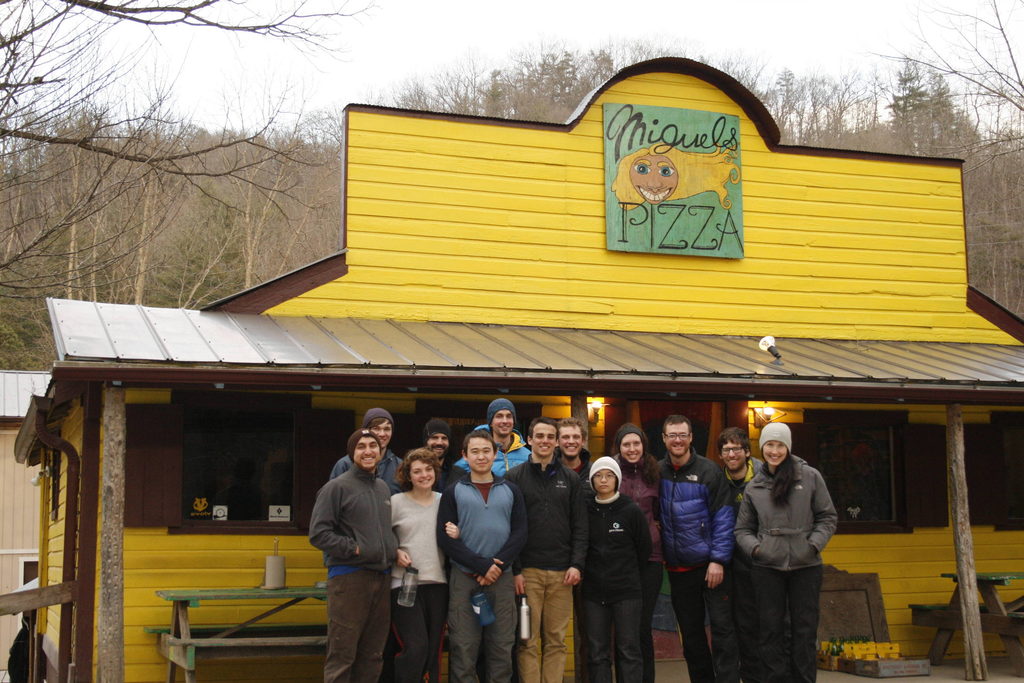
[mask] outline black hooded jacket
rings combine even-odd
[[[641,599],[641,581],[640,568],[646,565],[651,553],[651,540],[646,519],[639,507],[627,496],[621,495],[611,503],[598,503],[595,496],[590,496],[587,502],[589,522],[589,541],[587,551],[587,567],[583,577],[582,590],[584,599],[603,604],[608,604],[627,599]]]

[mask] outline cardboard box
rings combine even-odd
[[[839,671],[865,677],[882,678],[920,676],[929,676],[931,672],[931,666],[929,660],[925,658],[903,658],[860,660],[840,658],[839,663]]]
[[[817,654],[817,668],[822,670],[831,671],[837,671],[839,664],[839,657],[834,655],[827,654],[820,651]]]

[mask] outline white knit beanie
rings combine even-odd
[[[605,470],[609,470],[615,475],[617,480],[616,491],[622,480],[621,470],[617,461],[610,457],[603,456],[592,463],[589,478],[593,487],[593,478],[598,471]]]
[[[786,445],[788,451],[792,453],[792,436],[790,428],[785,423],[775,422],[767,425],[762,429],[759,440],[759,444],[762,449],[767,441],[777,441]]]

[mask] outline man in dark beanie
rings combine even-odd
[[[369,683],[377,680],[382,667],[383,651],[390,624],[390,567],[396,554],[397,542],[392,531],[389,488],[375,473],[381,458],[381,445],[376,435],[366,429],[359,429],[349,437],[346,456],[352,464],[349,470],[325,484],[318,492],[310,521],[309,536],[311,544],[322,551],[328,572],[328,639],[324,670],[324,682],[345,681]]]
[[[450,449],[451,428],[446,421],[434,418],[428,421],[424,427],[423,432],[423,440],[424,446],[432,450],[439,460],[443,462]]]
[[[450,447],[451,428],[447,422],[441,419],[433,418],[426,423],[423,430],[423,445],[435,453],[441,465],[441,472],[435,484],[436,490],[443,491],[448,484],[452,482],[451,475],[454,463],[461,458],[458,449],[453,453]]]
[[[398,467],[401,463],[401,457],[396,455],[389,447],[394,430],[394,419],[390,412],[383,408],[375,407],[367,411],[362,422],[361,428],[372,432],[377,438],[381,446],[383,457],[377,468],[377,474],[388,486],[392,494],[401,492],[401,488],[397,483],[395,477]],[[330,476],[331,480],[352,468],[351,457],[347,455],[337,461],[332,470]]]
[[[497,453],[493,466],[493,474],[504,477],[514,467],[529,460],[531,452],[521,434],[514,428],[517,416],[514,404],[508,398],[499,398],[492,401],[487,408],[486,416],[487,422],[475,428],[490,432],[498,448]],[[469,471],[465,460],[459,460],[454,466],[463,470],[463,474]]]

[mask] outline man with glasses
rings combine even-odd
[[[693,429],[689,419],[681,415],[670,415],[664,422],[662,435],[668,454],[662,463],[660,492],[662,548],[670,585],[673,609],[682,635],[684,653],[691,683],[739,683],[738,654],[729,599],[729,583],[725,569],[731,562],[734,543],[735,510],[730,503],[731,489],[722,470],[716,464],[692,450]],[[712,645],[709,649],[704,629],[706,612],[710,619]]]
[[[739,650],[740,670],[743,683],[758,683],[765,680],[758,649],[759,629],[755,587],[752,580],[752,561],[737,545],[734,551],[731,566],[731,605],[734,627]],[[749,436],[746,429],[730,427],[720,433],[717,441],[727,481],[730,486],[730,504],[736,511],[743,498],[746,486],[762,469],[762,462],[751,457]]]

